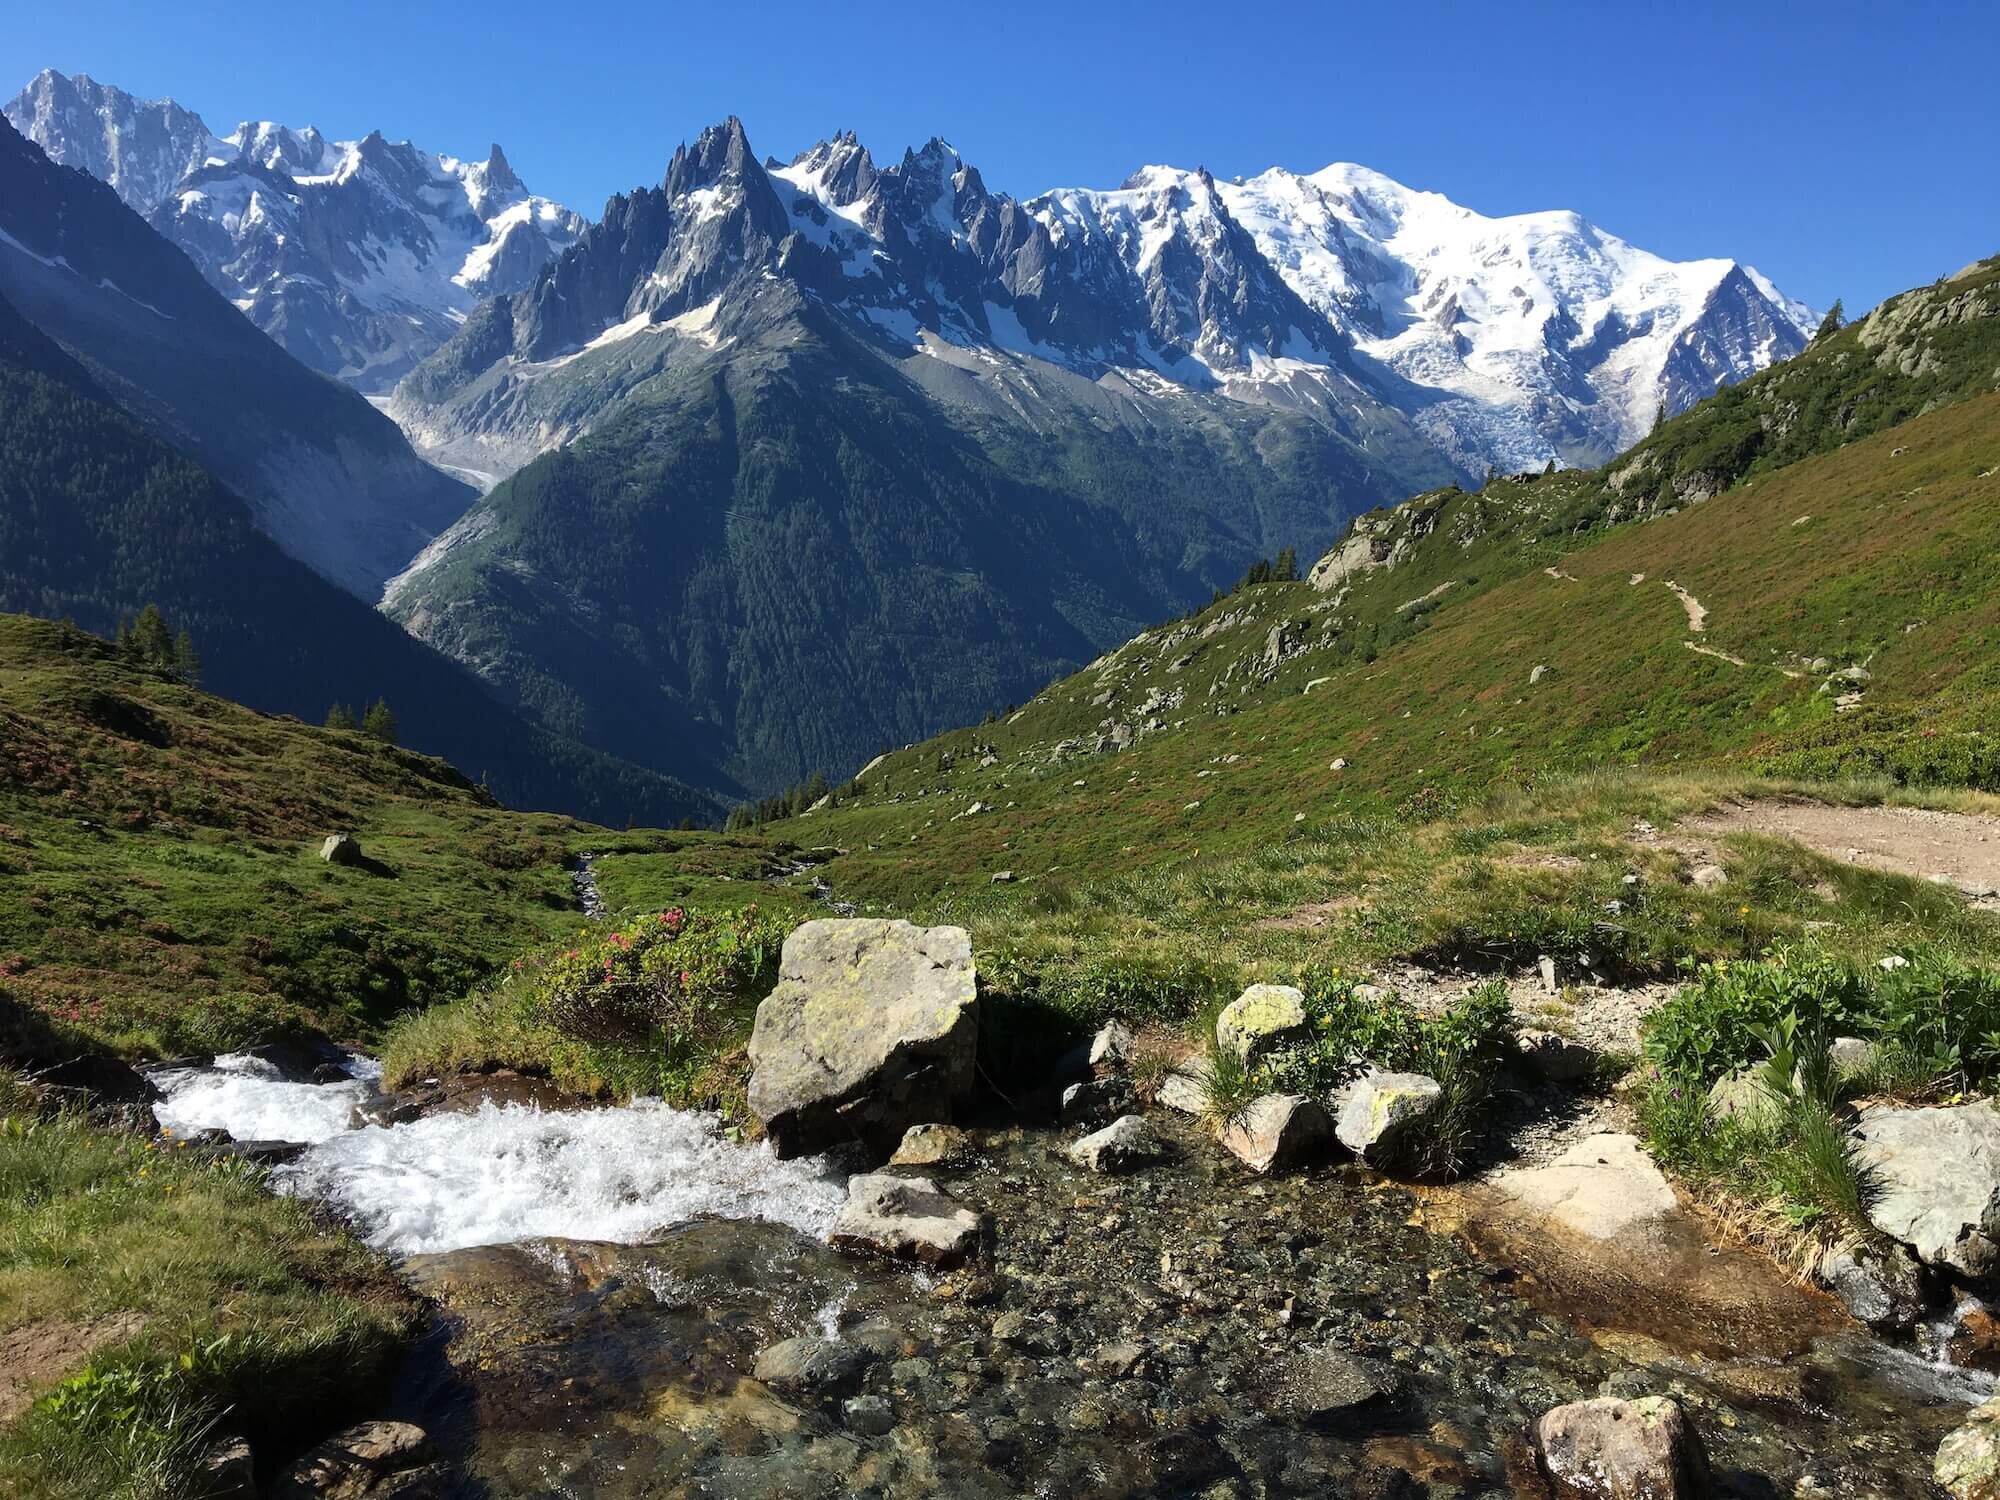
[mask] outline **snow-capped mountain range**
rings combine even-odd
[[[447,337],[482,298],[520,290],[584,228],[580,215],[527,191],[496,144],[482,161],[435,154],[372,133],[358,141],[330,142],[314,129],[296,130],[270,122],[246,122],[218,137],[196,115],[169,101],[144,101],[90,79],[44,71],[5,109],[9,120],[55,160],[98,175],[190,257],[212,284],[298,359],[368,392],[384,391]]]
[[[1491,219],[1352,164],[1224,182],[1199,169],[1147,166],[1116,190],[1061,189],[1024,201],[988,191],[976,170],[939,139],[883,168],[850,132],[784,162],[757,160],[734,119],[677,152],[662,186],[613,199],[605,217],[495,320],[476,320],[391,407],[416,429],[484,427],[545,447],[589,429],[591,417],[565,396],[563,421],[525,390],[538,380],[575,381],[600,364],[633,365],[629,340],[700,326],[706,348],[727,338],[732,306],[773,277],[793,283],[906,354],[962,351],[1049,364],[1158,397],[1198,394],[1283,406],[1349,423],[1367,406],[1395,411],[1461,472],[1600,462],[1645,435],[1662,405],[1671,412],[1804,347],[1814,316],[1751,269],[1726,259],[1669,263],[1562,211]],[[437,403],[483,371],[479,416],[438,421]]]

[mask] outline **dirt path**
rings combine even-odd
[[[1714,857],[1711,842],[1733,833],[1750,832],[1788,838],[1827,857],[1871,868],[1949,883],[1982,904],[2000,903],[2000,817],[1889,807],[1842,807],[1806,802],[1770,800],[1737,804],[1685,821],[1664,838],[1693,857]]]
[[[83,1323],[54,1318],[24,1325],[0,1334],[0,1423],[8,1422],[28,1407],[41,1389],[56,1384],[80,1365],[97,1347],[137,1334],[146,1320],[138,1314],[127,1312]]]
[[[1688,591],[1676,582],[1669,580],[1665,586],[1680,599],[1686,613],[1689,631],[1700,633],[1705,631],[1708,612],[1705,606]]]

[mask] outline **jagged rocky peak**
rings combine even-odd
[[[70,77],[45,68],[6,106],[5,114],[17,129],[58,163],[83,170],[112,186],[128,205],[145,214],[166,195],[180,178],[226,148],[197,114],[169,99],[142,100],[81,73]]]
[[[829,140],[822,140],[781,168],[774,160],[771,167],[789,182],[807,181],[817,186],[817,197],[827,203],[843,207],[872,197],[877,189],[878,174],[871,154],[851,130],[843,130]]]
[[[308,126],[299,131],[271,121],[246,121],[239,124],[228,140],[240,158],[295,177],[314,176],[332,171],[327,142],[317,127]]]

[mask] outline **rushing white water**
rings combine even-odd
[[[656,1101],[639,1100],[626,1107],[559,1112],[484,1103],[476,1114],[440,1114],[406,1125],[362,1129],[327,1137],[273,1177],[283,1190],[327,1199],[354,1215],[368,1241],[391,1252],[422,1253],[543,1236],[633,1242],[672,1224],[705,1215],[776,1220],[817,1236],[826,1232],[844,1193],[813,1161],[779,1162],[766,1147],[737,1144],[720,1135],[715,1117],[673,1110]]]
[[[474,1114],[440,1114],[408,1124],[354,1128],[353,1106],[375,1093],[380,1065],[356,1054],[344,1064],[350,1077],[330,1084],[289,1083],[261,1058],[227,1054],[205,1068],[166,1068],[151,1075],[167,1097],[154,1108],[161,1125],[179,1134],[219,1128],[235,1139],[307,1143],[307,1152],[272,1175],[278,1190],[324,1199],[352,1215],[371,1244],[393,1252],[424,1253],[545,1236],[634,1242],[678,1222],[706,1215],[774,1220],[819,1237],[826,1233],[844,1194],[816,1160],[779,1162],[766,1147],[731,1142],[714,1116],[673,1110],[656,1100],[638,1100],[625,1107],[558,1112],[487,1102]]]
[[[372,1095],[381,1070],[373,1060],[353,1054],[344,1063],[349,1079],[326,1085],[285,1082],[275,1067],[259,1058],[233,1054],[217,1057],[212,1068],[172,1068],[155,1071],[151,1079],[168,1097],[153,1108],[160,1125],[181,1135],[218,1128],[236,1139],[315,1143],[347,1130],[353,1105]]]

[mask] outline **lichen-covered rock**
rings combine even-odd
[[[1221,1144],[1254,1172],[1263,1175],[1300,1166],[1324,1151],[1332,1141],[1333,1121],[1322,1106],[1306,1096],[1271,1094],[1254,1099],[1237,1117],[1225,1123],[1220,1135]]]
[[[1858,1124],[1859,1156],[1879,1189],[1867,1208],[1871,1222],[1882,1232],[1912,1248],[1921,1261],[1979,1280],[2000,1270],[2000,1110],[1990,1100],[1955,1107],[1870,1110]]]
[[[2000,1500],[2000,1399],[1994,1399],[1975,1409],[1966,1423],[1946,1436],[1940,1444],[1934,1459],[1934,1478],[1956,1500]]]
[[[978,1252],[986,1235],[984,1218],[939,1189],[931,1179],[862,1173],[849,1179],[848,1196],[835,1218],[830,1235],[831,1243],[845,1249],[867,1250],[940,1268],[958,1265]]]
[[[778,984],[758,1008],[749,1051],[752,1069],[748,1100],[781,1158],[803,1154],[857,1138],[883,1153],[892,1150],[911,1125],[948,1120],[953,1102],[973,1084],[977,1027],[976,981],[969,936],[961,927],[921,928],[900,920],[822,919],[800,925],[784,943]]]
[[[1074,1143],[1068,1153],[1072,1161],[1091,1170],[1108,1174],[1124,1173],[1163,1160],[1168,1153],[1166,1142],[1142,1116],[1128,1113],[1110,1125]]]
[[[1631,1401],[1603,1397],[1558,1407],[1546,1413],[1535,1426],[1536,1451],[1555,1500],[1704,1500],[1711,1494],[1709,1465],[1699,1435],[1681,1407],[1672,1398],[1654,1396]]]
[[[1351,1084],[1343,1094],[1335,1130],[1341,1144],[1371,1166],[1387,1170],[1410,1164],[1418,1150],[1426,1123],[1434,1116],[1442,1098],[1442,1089],[1435,1079],[1416,1073],[1369,1072]]]
[[[1767,1084],[1762,1067],[1742,1067],[1719,1078],[1709,1089],[1706,1104],[1707,1115],[1717,1123],[1733,1123],[1755,1131],[1775,1126],[1782,1115],[1783,1103]]]
[[[1220,1013],[1216,1023],[1216,1040],[1222,1048],[1252,1065],[1273,1051],[1304,1041],[1309,1032],[1302,991],[1290,986],[1254,983]]]
[[[1162,1080],[1154,1094],[1154,1103],[1183,1114],[1199,1116],[1206,1111],[1208,1096],[1209,1062],[1204,1058],[1190,1058],[1179,1065]]]

